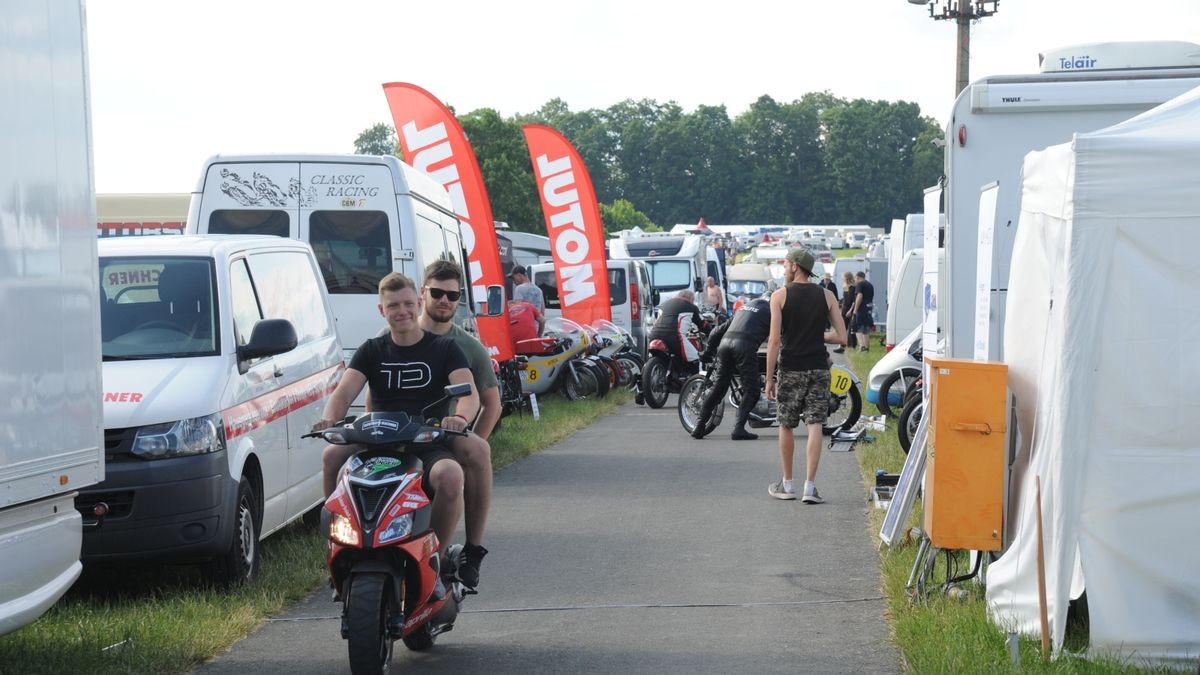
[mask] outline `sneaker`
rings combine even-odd
[[[814,485],[811,490],[806,490],[801,498],[801,501],[807,504],[817,504],[824,503],[825,500],[821,497],[815,487]]]
[[[479,583],[480,567],[483,558],[489,552],[483,547],[468,543],[463,546],[457,565],[456,576],[468,588],[475,589]]]
[[[845,352],[845,348],[844,346],[840,346],[832,350],[835,353],[843,353]]]
[[[776,499],[787,500],[792,500],[796,499],[796,494],[794,490],[785,492],[782,481],[771,483],[768,487],[768,494]]]
[[[859,351],[862,352],[867,352],[869,351],[869,347],[865,346],[861,346],[863,347],[859,347]]]

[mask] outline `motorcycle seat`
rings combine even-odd
[[[552,355],[563,351],[562,343],[558,338],[552,337],[541,337],[521,340],[517,341],[515,345],[515,351],[518,355],[529,356],[537,356]]]

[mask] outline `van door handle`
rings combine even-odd
[[[275,365],[273,368],[273,378],[279,378],[283,376],[283,372],[279,366]]]

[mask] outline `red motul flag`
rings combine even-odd
[[[425,90],[415,85],[397,82],[383,84],[384,90],[399,138],[404,161],[430,175],[448,190],[455,212],[460,217],[463,242],[468,258],[468,281],[472,286],[472,294],[477,302],[487,297],[486,286],[505,284],[490,204],[477,159],[460,125],[450,110]],[[506,313],[496,317],[477,317],[479,335],[490,355],[499,360],[508,360],[514,357]]]
[[[611,320],[610,296],[601,219],[594,189],[588,172],[579,154],[567,139],[551,128],[539,125],[524,125],[523,130],[529,149],[540,199],[549,234],[563,316],[582,324],[589,324],[600,319]]]

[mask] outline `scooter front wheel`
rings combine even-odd
[[[357,675],[377,674],[386,672],[391,658],[392,641],[388,633],[389,603],[388,578],[385,574],[363,573],[353,577],[347,600],[348,647],[351,672]]]

